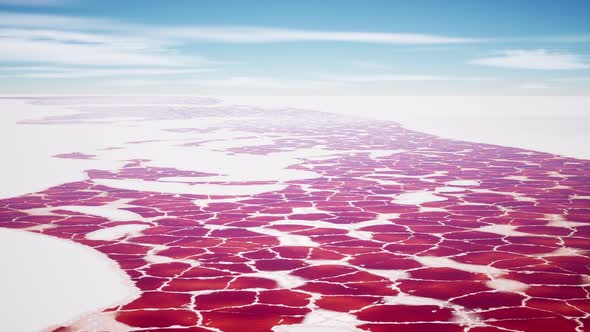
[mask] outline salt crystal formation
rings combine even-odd
[[[107,255],[125,272],[141,292],[138,298],[53,329],[58,332],[87,330],[91,327],[104,330],[181,332],[212,331],[298,331],[495,332],[590,331],[590,161],[506,147],[449,140],[401,128],[396,123],[359,119],[295,109],[272,110],[216,105],[209,100],[193,100],[194,105],[170,107],[156,106],[78,108],[78,113],[28,120],[27,125],[117,123],[117,117],[135,117],[137,122],[189,119],[216,120],[205,126],[167,128],[167,132],[182,135],[182,141],[165,141],[147,136],[144,141],[122,142],[120,147],[98,151],[65,151],[54,158],[96,158],[139,145],[146,149],[163,144],[182,148],[188,156],[220,131],[239,132],[243,144],[236,146],[234,139],[218,139],[212,150],[231,156],[253,156],[263,161],[278,154],[302,151],[323,151],[299,155],[296,162],[286,167],[283,179],[240,179],[195,165],[190,169],[157,166],[148,158],[128,160],[119,170],[87,169],[88,180],[62,184],[37,193],[0,200],[0,227],[24,230],[77,242]],[[36,104],[71,105],[80,98],[38,98]]]

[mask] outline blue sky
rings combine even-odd
[[[0,0],[0,94],[111,94],[115,93],[214,94],[439,95],[590,95],[590,1],[498,0],[432,1],[354,1],[350,0],[296,1],[238,0],[192,1]]]

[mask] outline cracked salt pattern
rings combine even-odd
[[[126,131],[140,130],[144,138],[132,141],[128,132],[119,143],[108,139],[108,146],[50,154],[56,159],[100,166],[86,169],[86,179],[54,185],[45,190],[0,200],[0,227],[36,233],[85,246],[114,261],[141,293],[66,323],[58,321],[46,327],[55,332],[98,330],[184,332],[203,331],[436,331],[491,332],[590,331],[590,161],[499,146],[448,140],[401,128],[396,123],[367,120],[294,109],[268,109],[228,106],[209,99],[185,98],[172,108],[152,101],[122,102],[98,98],[29,98],[33,104],[71,107],[74,111],[57,115],[33,117],[21,123],[31,126],[94,126],[106,123]]]

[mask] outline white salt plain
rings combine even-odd
[[[170,120],[141,122],[123,121],[112,124],[53,125],[47,126],[15,124],[19,121],[49,115],[73,113],[69,109],[53,106],[29,105],[22,101],[0,99],[0,133],[3,143],[0,147],[3,162],[0,174],[0,199],[42,190],[59,184],[87,179],[84,169],[116,170],[130,159],[152,159],[150,166],[169,167],[221,174],[194,180],[205,181],[276,181],[316,177],[316,173],[284,169],[304,156],[319,159],[334,159],[332,151],[310,150],[283,153],[261,159],[247,156],[229,156],[217,150],[231,146],[263,144],[270,142],[272,138],[240,138],[244,133],[213,132],[202,136],[206,138],[225,139],[221,142],[208,143],[188,156],[185,149],[179,145],[191,135],[162,131],[168,128],[208,126],[216,122],[196,120]],[[267,107],[292,107],[396,121],[408,128],[449,138],[525,148],[580,158],[590,158],[590,116],[590,97],[228,97],[224,104],[243,104]],[[0,277],[0,311],[11,314],[0,316],[0,326],[11,331],[34,331],[46,328],[133,298],[138,292],[124,273],[107,257],[91,249],[68,241],[23,231],[0,229],[0,258],[8,268]],[[356,331],[350,317],[336,316],[329,312],[318,312],[306,318],[302,325],[277,327],[274,331]],[[428,266],[449,266],[465,271],[487,273],[495,277],[488,286],[500,290],[521,290],[523,286],[500,278],[502,271],[437,258],[423,257],[421,262]],[[196,189],[183,179],[170,178],[168,183],[112,181],[107,184],[122,188],[130,188],[141,184],[143,189],[161,190],[178,193],[194,193]],[[98,231],[90,237],[111,238],[142,231],[141,224],[127,227]],[[53,155],[78,151],[97,155],[97,159],[83,160],[52,158]],[[146,139],[161,139],[169,142],[130,145],[123,143]],[[216,184],[201,188],[203,194],[219,194]],[[247,188],[256,192],[276,189],[275,184],[264,187],[257,185]],[[454,186],[477,186],[476,180],[448,183]],[[514,230],[489,227],[486,231],[509,234]],[[76,208],[78,212],[100,215],[114,213],[106,211],[87,211]],[[283,237],[283,242],[304,243],[305,239]],[[372,158],[396,152],[392,150],[374,152]],[[420,195],[405,200],[409,204],[419,204]],[[365,238],[371,234],[356,234],[356,229],[349,229],[353,237]],[[122,144],[126,147],[120,150],[101,150]],[[125,220],[132,219],[130,215],[123,216],[119,213],[116,217]],[[288,276],[272,276],[284,282]],[[243,194],[253,193],[242,186]],[[428,192],[430,200],[439,197]],[[54,305],[58,298],[60,306]]]
[[[120,238],[124,236],[133,235],[137,235],[143,230],[150,227],[147,225],[133,224],[131,225],[121,225],[102,229],[98,230],[88,233],[85,237],[91,240],[115,240]]]
[[[83,214],[98,216],[117,221],[128,221],[141,220],[142,218],[140,215],[133,212],[106,205],[107,206],[61,206],[56,209],[82,213]]]
[[[101,253],[83,245],[36,233],[0,228],[0,260],[2,264],[2,272],[0,276],[0,325],[3,331],[18,332],[39,331],[49,327],[67,323],[77,319],[84,315],[105,309],[114,305],[126,303],[139,296],[139,291],[130,280],[128,275],[118,268],[116,264]]]
[[[225,96],[221,98],[228,104],[239,104],[256,105],[262,107],[283,107],[300,108],[381,120],[396,121],[406,128],[447,138],[522,148],[590,160],[590,146],[584,142],[590,142],[590,96],[271,96]]]
[[[403,193],[396,196],[392,201],[392,202],[396,204],[407,205],[421,205],[419,204],[430,202],[444,201],[447,199],[444,197],[438,196],[431,192],[427,191],[419,191],[417,192],[413,192]]]
[[[325,310],[317,309],[306,315],[302,323],[300,324],[275,326],[272,331],[279,332],[362,332],[363,330],[354,327],[363,323],[364,322],[358,320],[354,315],[346,313]]]

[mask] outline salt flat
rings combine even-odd
[[[357,331],[378,326],[391,329],[444,327],[459,330],[472,327],[508,327],[514,331],[522,331],[511,317],[494,317],[496,309],[510,314],[545,310],[546,299],[560,298],[560,312],[551,314],[551,326],[566,329],[583,323],[565,309],[574,306],[584,312],[588,240],[582,234],[588,222],[588,161],[569,157],[587,158],[587,146],[580,142],[590,131],[564,130],[570,135],[551,137],[555,109],[568,110],[558,117],[564,126],[584,128],[588,98],[413,97],[273,98],[184,99],[171,110],[152,99],[135,104],[104,98],[59,98],[2,101],[3,162],[0,230],[2,251],[11,268],[0,280],[11,296],[0,299],[0,305],[12,314],[3,325],[21,331],[67,326],[77,332],[94,328],[118,330],[175,327],[238,331],[257,314],[256,330],[291,331]],[[56,290],[65,303],[47,310],[47,301],[56,301]],[[25,326],[21,320],[32,312],[43,312]],[[536,326],[548,324],[533,316],[528,323]],[[52,271],[51,278],[36,273],[37,269]],[[347,117],[361,109],[363,117]],[[434,108],[449,107],[441,116]],[[34,295],[46,301],[30,303]],[[536,118],[533,130],[525,129]]]
[[[268,107],[293,107],[398,122],[407,128],[440,136],[446,138],[530,149],[579,158],[590,159],[590,147],[583,143],[590,141],[590,97],[586,96],[274,96],[270,97],[238,96],[223,97],[221,99],[229,103],[256,105]]]

